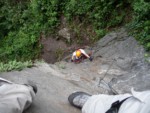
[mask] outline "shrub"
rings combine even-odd
[[[6,62],[11,61],[15,59],[22,61],[24,61],[38,58],[38,57],[40,53],[40,48],[41,46],[39,45],[40,37],[41,32],[46,31],[54,31],[55,28],[58,24],[58,10],[59,6],[58,5],[59,0],[50,0],[52,1],[46,0],[34,0],[30,1],[26,0],[22,1],[22,0],[17,1],[15,0],[7,0],[5,1],[0,1],[0,14],[1,12],[0,19],[0,28],[1,26],[0,33],[0,61],[2,62]]]
[[[11,61],[9,61],[9,62],[5,64],[5,63],[0,62],[0,72],[2,72],[14,70],[18,70],[19,71],[23,69],[23,68],[30,67],[33,65],[31,61],[21,62],[19,62],[15,60]]]
[[[130,29],[133,36],[135,36],[138,41],[145,47],[147,51],[150,51],[150,14],[149,16],[150,12],[150,6],[149,2],[147,2],[143,0],[135,0],[132,5],[133,6],[134,14],[134,18],[131,24],[130,23],[128,27],[130,28]]]

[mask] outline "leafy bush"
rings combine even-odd
[[[31,0],[33,1],[23,0],[25,1],[19,0],[18,2],[15,0],[8,0],[4,1],[0,1],[0,14],[1,12],[0,19],[0,61],[3,62],[7,62],[15,59],[17,60],[24,61],[32,59],[38,58],[40,51],[40,47],[39,43],[40,39],[40,34],[45,31],[54,31],[55,28],[58,24],[58,10],[59,6],[58,5],[59,0],[50,0],[52,1],[47,0],[43,1],[44,0]]]
[[[68,20],[73,21],[77,19],[81,22],[87,24],[91,24],[94,26],[94,30],[98,36],[99,38],[95,37],[97,41],[100,38],[105,35],[106,32],[103,32],[112,27],[114,27],[120,25],[125,19],[126,14],[127,10],[130,6],[130,4],[129,0],[122,0],[124,1],[118,0],[97,0],[67,0],[65,6],[64,6],[65,8],[64,13]]]
[[[132,36],[133,34],[139,42],[145,47],[147,51],[150,51],[150,6],[149,2],[147,2],[143,0],[135,0],[132,5],[133,6],[134,14],[134,18],[131,24],[129,24],[129,28],[131,29]]]
[[[7,63],[6,64],[1,62],[0,65],[0,72],[9,71],[14,70],[18,70],[19,71],[23,69],[23,68],[30,67],[33,65],[31,61],[21,62],[17,62],[15,59],[14,61],[10,61]]]

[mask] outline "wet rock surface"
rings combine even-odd
[[[28,80],[31,80],[37,84],[38,88],[38,92],[36,97],[32,105],[25,113],[81,113],[81,111],[70,106],[67,99],[68,95],[75,91],[85,91],[91,94],[98,94],[103,93],[107,94],[120,93],[124,93],[129,92],[132,87],[136,90],[140,91],[145,90],[150,90],[150,65],[144,56],[145,53],[143,47],[138,44],[136,40],[132,37],[128,36],[124,29],[119,30],[121,31],[114,32],[107,35],[102,39],[96,43],[94,47],[85,49],[88,51],[92,51],[93,53],[94,60],[91,62],[87,59],[82,62],[83,63],[77,64],[71,63],[70,60],[63,59],[65,60],[54,64],[38,63],[35,64],[35,67],[21,71],[20,72],[16,71],[5,73],[0,73],[0,77],[7,78],[5,79],[11,80],[18,83],[24,83]]]

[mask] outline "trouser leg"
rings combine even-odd
[[[34,97],[35,97],[35,92],[34,92],[32,87],[30,86],[18,84],[12,83],[3,82],[3,83],[0,87],[0,113],[21,113],[30,106],[32,102]]]

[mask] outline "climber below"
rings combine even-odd
[[[82,60],[89,58],[90,62],[91,61],[93,60],[90,53],[89,56],[83,49],[79,49],[77,50],[74,52],[73,52],[71,60],[73,62],[78,63],[82,62]]]

